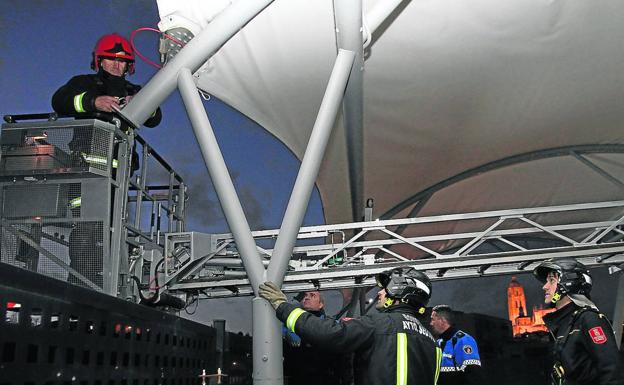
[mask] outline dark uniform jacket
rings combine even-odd
[[[130,95],[134,95],[139,91],[141,87],[128,81],[123,77],[112,76],[102,69],[97,74],[78,75],[72,78],[55,92],[52,98],[52,107],[58,114],[65,115],[74,116],[78,118],[85,118],[92,117],[94,112],[98,112],[95,107],[95,100],[98,96],[109,95],[107,96],[125,97]],[[154,113],[144,124],[146,127],[154,127],[160,123],[161,119],[161,112],[159,107]],[[99,112],[106,115],[107,113]]]
[[[392,384],[411,385],[434,385],[439,373],[441,353],[429,331],[421,324],[413,307],[406,305],[393,306],[378,314],[367,315],[356,319],[344,319],[338,323],[330,319],[320,319],[290,303],[282,303],[277,310],[277,316],[291,330],[314,345],[330,351],[346,353],[355,351],[355,385],[388,385]]]
[[[300,337],[284,326],[283,331],[285,339],[284,347],[283,351],[284,355],[284,374],[287,379],[287,384],[302,385],[351,385],[353,380],[352,369],[351,354],[329,353],[325,350],[311,344],[308,340],[302,341]],[[307,311],[311,314],[321,319],[327,319],[326,312],[322,309],[318,311]]]
[[[472,336],[454,327],[451,327],[440,335],[437,342],[443,351],[443,355],[441,367],[441,372],[438,385],[476,385],[484,383],[480,357],[476,341]]]
[[[95,74],[79,75],[72,78],[55,92],[52,98],[52,107],[57,113],[78,118],[91,118],[95,117],[105,120],[109,120],[115,115],[106,112],[98,111],[95,106],[95,99],[100,96],[115,96],[121,98],[137,94],[141,87],[130,82],[123,77],[114,76],[101,69]],[[72,140],[69,144],[70,149],[75,152],[84,152],[89,153],[89,144],[93,139],[88,134],[76,131]],[[159,107],[143,125],[150,127],[155,127],[161,122],[162,115]],[[134,147],[132,153],[132,173],[138,169],[139,156]],[[122,125],[122,129],[126,130],[127,126]]]
[[[623,382],[622,378],[624,374],[618,368],[619,354],[613,330],[606,317],[597,311],[590,308],[581,308],[573,303],[544,316],[544,321],[555,339],[554,352],[555,367],[559,362],[563,370],[563,385],[621,385]],[[553,378],[555,385],[559,382],[556,374]]]

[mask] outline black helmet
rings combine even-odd
[[[588,297],[592,287],[592,279],[587,268],[581,263],[573,259],[566,259],[554,260],[550,259],[541,263],[533,270],[533,273],[540,282],[545,283],[549,272],[556,272],[559,277],[558,289],[557,292],[561,295],[579,294]]]
[[[378,286],[385,289],[387,297],[393,300],[399,300],[402,302],[408,303],[413,306],[420,307],[426,306],[431,296],[432,286],[430,280],[427,275],[412,268],[396,268],[377,274],[376,279]]]

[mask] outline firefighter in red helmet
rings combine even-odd
[[[112,120],[114,110],[123,108],[142,87],[126,80],[126,75],[134,73],[135,54],[128,40],[116,33],[103,35],[97,42],[92,53],[91,68],[97,73],[78,75],[73,77],[56,91],[52,98],[52,108],[61,115],[79,118],[96,118],[102,120]],[[103,272],[95,266],[102,266],[103,250],[103,233],[109,229],[102,230],[96,222],[76,221],[69,238],[70,266],[99,287],[103,287]],[[71,140],[68,144],[72,161],[82,165],[87,164],[91,167],[97,168],[108,164],[107,147],[101,145],[102,141],[94,130],[83,130],[75,129]],[[74,216],[79,216],[80,210],[99,203],[91,201],[85,202],[79,190],[71,190],[68,195],[68,206]],[[161,120],[161,112],[159,107],[143,125],[154,128]],[[118,164],[117,159],[118,143],[114,143],[111,175],[115,179]],[[139,156],[134,148],[132,149],[130,175],[139,168]],[[69,281],[78,284],[83,284],[76,276],[70,274]],[[122,120],[121,129],[128,132],[129,128]]]
[[[112,113],[114,109],[120,109],[140,90],[140,86],[133,84],[125,79],[126,74],[133,74],[135,69],[134,64],[135,60],[134,51],[128,40],[116,33],[103,35],[97,42],[92,53],[91,68],[97,72],[93,74],[79,75],[72,78],[55,92],[52,98],[52,107],[58,114],[79,117],[91,117],[95,112],[106,113]],[[154,127],[161,122],[161,112],[158,108],[144,124],[148,127]]]

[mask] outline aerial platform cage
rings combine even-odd
[[[122,298],[140,300],[140,288],[148,288],[150,271],[162,256],[164,244],[163,234],[168,231],[184,231],[186,188],[180,176],[142,139],[116,119],[107,122],[95,119],[57,119],[53,113],[45,121],[27,120],[31,117],[42,118],[38,115],[6,116],[0,135],[0,261]]]

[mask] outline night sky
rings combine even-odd
[[[155,27],[159,19],[155,1],[136,0],[132,1],[42,1],[25,0],[4,5],[0,18],[0,81],[3,91],[0,95],[0,114],[51,112],[50,100],[54,91],[74,75],[90,73],[90,55],[97,40],[103,34],[118,32],[128,37],[133,30],[143,27]],[[252,230],[279,228],[299,165],[298,161],[284,145],[256,124],[215,98],[204,102]],[[141,129],[139,133],[182,175],[188,185],[191,201],[187,229],[207,233],[229,232],[179,95],[176,91],[162,105],[163,121],[157,128]],[[506,289],[511,276],[468,280],[458,280],[435,283],[431,305],[446,303],[461,311],[487,314],[507,318]],[[250,297],[233,299],[202,301],[192,318],[207,323],[216,318],[226,319],[228,329],[249,332],[251,327]],[[595,273],[595,298],[598,305],[610,317],[613,312],[616,279],[601,271]],[[135,43],[140,52],[156,62],[158,38],[155,33],[143,32],[138,34]],[[542,296],[539,283],[528,274],[518,277],[527,294],[529,308],[540,303]],[[315,189],[304,221],[304,225],[325,224],[319,194]],[[137,59],[136,74],[127,79],[134,83],[145,84],[157,70]],[[340,306],[339,294],[327,293],[329,313],[336,312]]]

